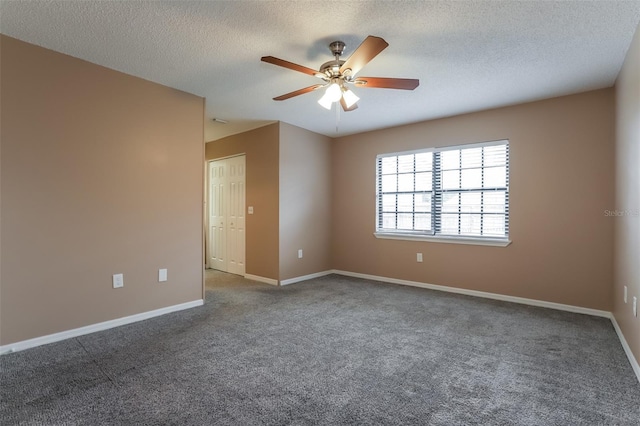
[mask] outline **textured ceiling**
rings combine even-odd
[[[600,88],[613,86],[640,18],[640,1],[531,1],[461,1],[457,2],[403,1],[150,1],[1,1],[0,5],[0,32],[13,37],[159,83],[206,97],[206,117],[227,119],[228,125],[207,121],[206,136],[208,141],[279,120],[330,136],[343,135]],[[361,99],[358,110],[348,113],[325,110],[316,103],[322,93],[314,92],[278,103],[270,98],[319,82],[313,77],[261,62],[260,56],[271,55],[315,69],[332,58],[326,45],[336,39],[347,43],[346,57],[369,35],[381,36],[391,45],[361,71],[359,75],[420,79],[420,86],[414,91],[354,88]]]

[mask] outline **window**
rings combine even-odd
[[[377,158],[377,201],[376,236],[384,238],[421,239],[503,245],[508,244],[509,226],[509,153],[508,140],[485,143],[380,155]]]

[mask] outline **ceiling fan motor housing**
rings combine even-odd
[[[326,75],[330,79],[337,78],[341,78],[340,71],[341,66],[345,61],[339,59],[343,53],[346,46],[345,42],[339,41],[335,41],[329,44],[330,49],[335,58],[335,59],[324,63],[319,67],[319,72]]]
[[[325,74],[329,77],[340,77],[340,68],[345,61],[336,59],[336,60],[329,61],[322,64],[319,70],[321,73]]]

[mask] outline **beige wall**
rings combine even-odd
[[[279,219],[280,229],[280,280],[284,280],[324,271],[331,270],[330,240],[331,222],[331,139],[327,137],[284,123],[280,123],[280,178],[279,193],[280,215]],[[298,260],[298,249],[303,249],[303,258]]]
[[[624,213],[611,219],[615,224],[615,283],[613,295],[613,306],[615,318],[636,358],[640,363],[640,317],[633,317],[632,308],[632,297],[637,297],[640,304],[640,150],[640,26],[639,26],[629,50],[623,67],[616,83],[616,188],[615,209]],[[623,288],[626,284],[628,288],[628,304],[623,302]]]
[[[202,255],[203,143],[203,98],[162,86],[10,38],[1,35],[1,200],[0,344],[6,344],[181,303],[201,299],[203,286]],[[111,280],[114,273],[124,273],[124,288],[113,289]],[[169,282],[157,283],[158,268],[168,268]]]
[[[241,154],[246,154],[246,206],[254,206],[254,215],[246,215],[246,264],[245,273],[277,280],[279,276],[278,268],[279,264],[278,256],[279,244],[278,228],[279,224],[278,213],[279,201],[279,123],[274,123],[251,131],[226,137],[206,144],[206,159],[209,160]]]
[[[335,269],[542,300],[604,310],[612,309],[611,292],[613,269],[613,222],[602,213],[613,205],[614,149],[614,94],[612,88],[591,92],[339,138],[333,144],[332,225],[332,262]],[[381,153],[495,140],[510,139],[510,237],[513,242],[506,248],[468,245],[376,239],[373,234],[375,227],[375,156]],[[424,263],[416,263],[416,252],[423,252]]]

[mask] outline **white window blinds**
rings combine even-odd
[[[486,143],[420,151],[379,155],[377,159],[377,232],[405,233],[415,235],[508,239],[509,189],[509,157],[508,140]]]

